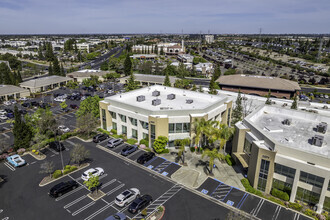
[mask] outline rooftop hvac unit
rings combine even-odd
[[[282,124],[285,125],[291,125],[292,120],[290,119],[286,119],[282,121]]]
[[[136,97],[136,101],[139,102],[145,101],[145,96],[143,95],[138,96]]]
[[[152,105],[155,106],[162,104],[161,103],[161,99],[155,99],[153,100],[152,101]]]
[[[170,100],[174,100],[176,96],[174,95],[176,94],[169,94],[168,96],[167,94],[167,99]]]
[[[323,143],[324,137],[320,135],[315,135],[312,139],[312,145],[319,146],[317,147],[321,147]]]
[[[327,123],[326,122],[322,122],[318,125],[317,126],[317,132],[319,132],[325,134],[327,129]]]
[[[152,96],[159,96],[160,95],[160,91],[155,90],[155,91],[152,92]]]
[[[191,99],[187,99],[186,102],[186,104],[192,104],[193,102],[193,100]]]

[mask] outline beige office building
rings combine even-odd
[[[266,193],[271,193],[272,187],[288,193],[291,202],[298,200],[314,205],[318,212],[325,210],[330,211],[330,132],[327,128],[330,123],[330,117],[324,116],[319,114],[302,111],[269,106],[262,106],[244,119],[243,122],[239,122],[235,125],[236,129],[233,144],[232,155],[243,167],[247,169],[247,176],[252,186]]]
[[[114,128],[118,134],[126,134],[128,138],[134,138],[139,140],[148,138],[150,146],[155,139],[159,136],[166,136],[169,140],[169,147],[174,146],[174,140],[178,139],[191,138],[193,134],[192,130],[192,125],[195,119],[204,118],[208,120],[216,120],[225,123],[230,123],[232,103],[227,97],[212,95],[196,92],[169,87],[156,85],[109,97],[100,102],[101,123],[101,127],[109,131]]]

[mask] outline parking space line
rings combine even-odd
[[[152,162],[158,158],[156,155],[155,157],[150,160],[143,165],[146,166],[147,166]]]
[[[87,196],[88,195],[84,195],[80,197],[73,201],[69,203],[64,206],[64,209],[66,209],[78,202],[86,198]]]
[[[74,116],[70,114],[68,114],[64,116],[73,117],[74,117]]]
[[[134,155],[138,153],[139,152],[141,151],[137,150],[131,154],[126,157],[129,158]]]
[[[12,165],[7,162],[4,162],[5,166],[9,168],[11,171],[15,171],[16,170]]]
[[[8,139],[11,137],[5,133],[2,133],[3,136]]]
[[[278,205],[276,208],[276,209],[272,218],[272,220],[276,220],[278,218],[281,208],[282,207]]]
[[[112,180],[104,184],[102,184],[101,189],[102,189],[115,182],[117,180],[115,179]]]
[[[73,146],[77,145],[73,142],[69,140],[67,140],[65,141]]]
[[[236,207],[236,208],[240,209],[241,207],[244,203],[246,199],[249,195],[250,194],[246,193],[244,195]]]
[[[56,155],[59,155],[59,153],[48,147],[47,149]]]
[[[93,213],[91,215],[84,219],[85,220],[89,220],[93,218],[105,210],[112,206],[113,203],[114,205],[114,201],[112,202],[111,203],[106,205],[100,209]]]
[[[252,210],[250,214],[254,215],[252,216],[257,216],[262,206],[265,201],[264,199],[261,199],[258,204],[256,208]]]
[[[83,186],[79,186],[79,187],[72,191],[63,195],[60,197],[55,199],[55,201],[59,201],[67,197],[80,190],[84,188]]]
[[[95,204],[95,201],[93,201],[89,203],[76,211],[72,213],[72,216],[74,216],[78,214],[91,206]]]
[[[124,183],[111,190],[106,193],[108,195],[109,195],[123,187],[125,184]]]
[[[155,168],[153,170],[159,173],[167,167],[173,162],[167,160],[166,161],[159,165]]]

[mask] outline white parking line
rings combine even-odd
[[[122,184],[113,189],[107,192],[106,195],[109,195],[123,187],[125,184]]]
[[[69,140],[66,140],[66,142],[74,146],[77,145],[75,143]]]
[[[3,136],[8,139],[11,137],[5,133],[2,133]]]
[[[47,148],[48,150],[57,155],[59,154],[59,153],[50,148]]]
[[[93,218],[110,207],[113,206],[111,205],[115,203],[114,202],[110,202],[112,203],[106,205],[92,214],[83,220],[89,220]]]
[[[74,190],[73,190],[70,192],[65,194],[60,197],[55,199],[55,201],[59,201],[67,197],[80,190],[84,188],[83,186],[79,186],[79,187]]]
[[[5,166],[7,166],[11,171],[15,171],[16,170],[12,165],[7,162],[4,162]]]
[[[74,117],[74,116],[70,114],[68,114],[64,116],[73,117]]]
[[[104,184],[102,184],[101,189],[102,189],[115,182],[117,180],[115,179],[112,180]]]
[[[84,195],[80,197],[73,201],[69,203],[64,206],[64,209],[66,209],[73,205],[86,198],[87,196],[88,195]]]
[[[93,201],[89,203],[76,211],[72,213],[72,216],[74,216],[78,214],[91,206],[95,204],[95,201]]]
[[[281,206],[277,206],[273,216],[272,219],[272,220],[276,220],[278,218],[281,208]]]
[[[141,151],[139,150],[137,150],[131,154],[126,157],[129,158],[138,153],[139,152]]]

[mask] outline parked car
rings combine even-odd
[[[69,106],[73,109],[78,109],[80,107],[76,106],[78,105],[72,104]]]
[[[21,105],[24,107],[30,107],[31,105],[32,104],[26,102]]]
[[[19,101],[25,101],[30,100],[26,97],[23,97],[19,98]]]
[[[97,135],[93,137],[93,141],[94,143],[98,143],[105,140],[109,138],[109,135],[105,134],[97,134]]]
[[[58,126],[58,128],[61,132],[66,133],[70,131],[71,130],[67,127],[63,125],[59,125],[61,126]]]
[[[84,172],[81,177],[84,181],[86,181],[90,178],[89,174],[90,172],[92,176],[102,176],[104,174],[104,170],[103,169],[98,167],[99,168],[91,168]]]
[[[10,112],[9,114],[8,112],[6,116],[9,118],[14,118],[14,114]]]
[[[27,114],[27,111],[23,109],[21,109],[20,111],[19,109],[19,113],[23,115]]]
[[[155,155],[155,153],[151,152],[147,152],[143,154],[137,159],[137,161],[138,163],[143,164],[152,159]]]
[[[115,200],[115,204],[120,207],[126,206],[127,205],[134,200],[139,196],[140,192],[137,188],[131,188],[126,190],[117,196]]]
[[[111,148],[117,147],[118,146],[122,144],[123,143],[125,142],[121,139],[119,138],[117,139],[113,139],[109,140],[106,146],[106,147]]]
[[[127,156],[132,153],[136,151],[138,149],[137,145],[129,145],[127,146],[123,149],[121,151],[121,155],[126,156]]]
[[[76,181],[72,180],[71,181],[63,182],[60,183],[52,187],[49,192],[49,195],[54,198],[59,197],[66,193],[79,187],[79,185]]]
[[[57,97],[53,100],[59,102],[64,102],[66,99],[63,97]]]
[[[1,120],[7,120],[8,118],[5,114],[1,114],[0,117]]]
[[[9,106],[12,104],[10,101],[6,101],[5,100],[4,105]]]
[[[18,167],[22,166],[26,164],[25,160],[23,160],[20,156],[16,154],[17,155],[13,155],[8,157],[7,158],[8,163],[12,164],[14,167]]]
[[[146,207],[153,201],[152,196],[151,196],[147,194],[145,195],[143,195],[143,196],[136,199],[132,202],[128,209],[128,211],[134,214],[140,210],[144,209]]]
[[[64,144],[58,141],[54,141],[49,143],[49,147],[53,149],[58,152],[66,150],[65,149]]]
[[[115,214],[110,216],[105,219],[106,220],[126,220],[127,218],[127,216],[123,213],[117,213]]]
[[[8,113],[13,113],[13,110],[11,109],[3,109]]]
[[[2,115],[7,113],[5,110],[1,109],[0,111],[0,115],[1,113]]]
[[[39,107],[39,103],[35,101],[32,101],[31,104],[33,107]]]
[[[12,104],[16,104],[17,102],[17,101],[13,99],[14,100],[10,100]]]

